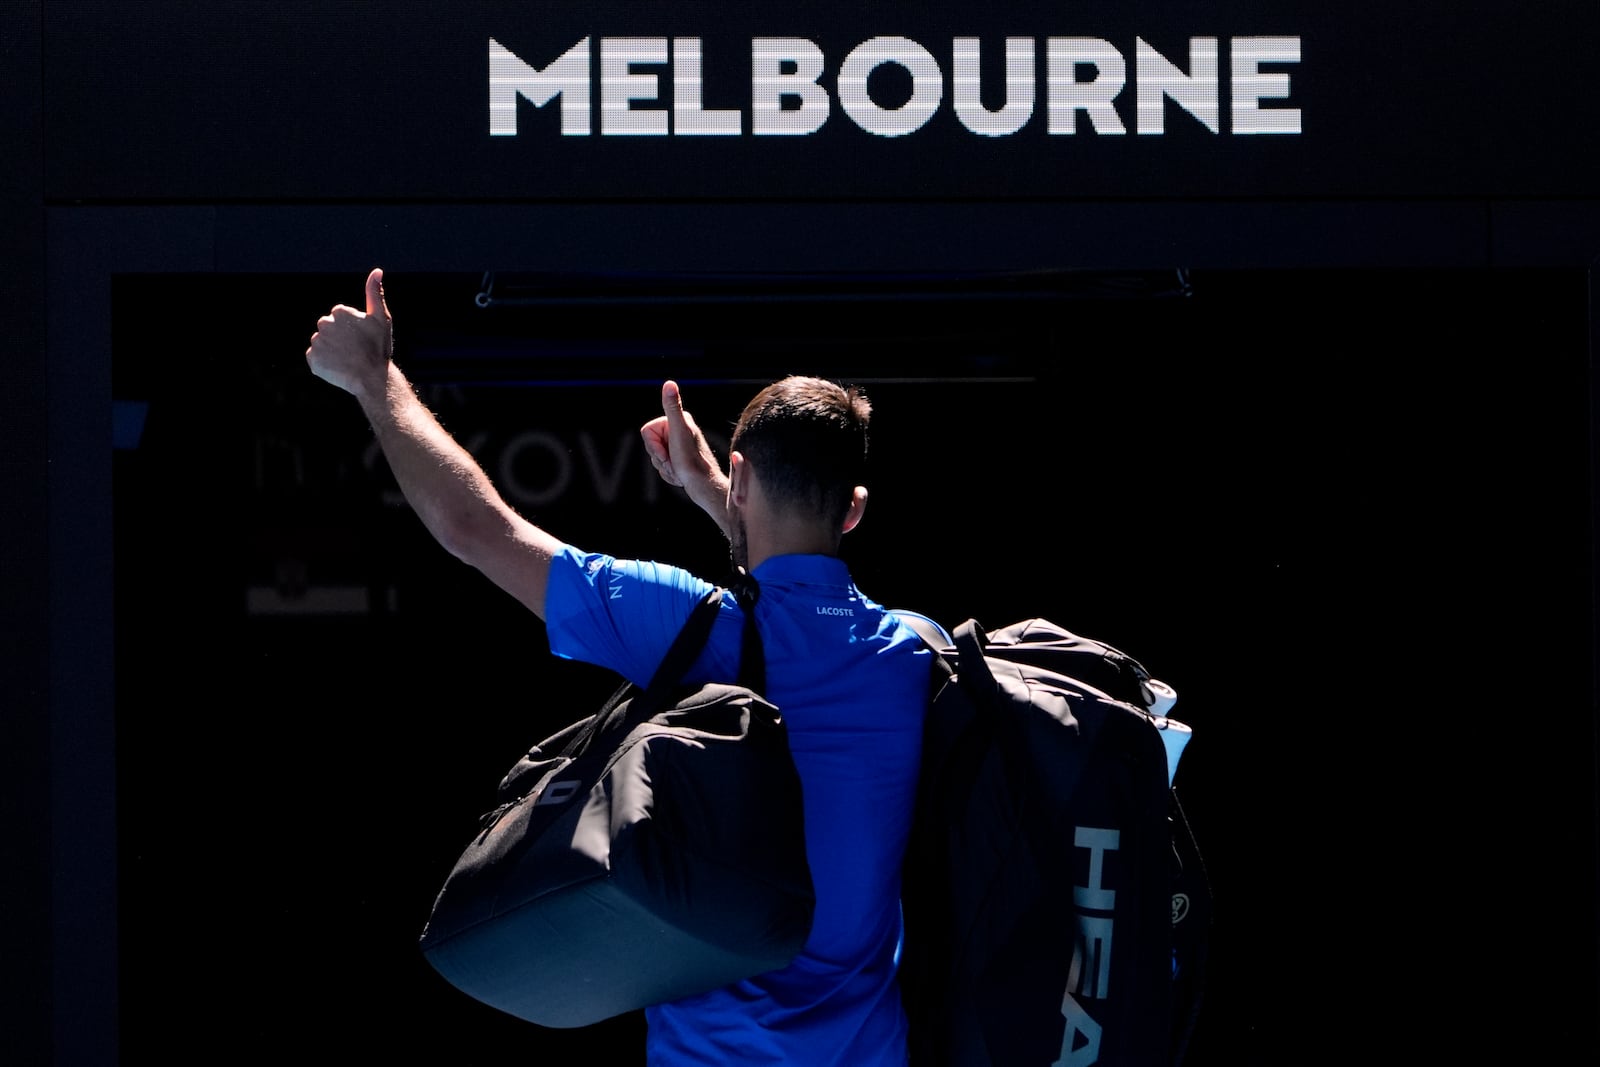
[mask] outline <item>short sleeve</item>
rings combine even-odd
[[[545,606],[545,621],[552,654],[609,668],[640,686],[647,684],[670,644],[695,606],[713,586],[678,567],[646,561],[622,560],[565,546],[551,561]]]

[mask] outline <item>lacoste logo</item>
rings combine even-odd
[[[816,614],[827,616],[853,616],[853,609],[818,605],[816,608]]]

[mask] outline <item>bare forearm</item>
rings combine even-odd
[[[727,507],[728,479],[718,468],[706,481],[694,483],[685,486],[691,500],[711,517],[725,537],[730,536],[730,519]]]
[[[434,537],[451,553],[465,559],[472,539],[489,535],[496,526],[503,526],[503,502],[482,468],[448,433],[424,404],[398,366],[388,363],[385,376],[356,393],[405,498]]]
[[[366,280],[366,312],[340,304],[320,319],[305,356],[312,372],[356,397],[377,435],[381,447],[402,492],[434,537],[453,555],[471,565],[542,618],[550,565],[562,543],[508,507],[476,461],[443,429],[390,358],[393,350],[392,320],[383,294],[381,269],[374,269]]]

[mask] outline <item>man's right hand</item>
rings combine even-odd
[[[640,430],[647,454],[658,473],[669,484],[685,488],[692,500],[722,526],[724,519],[728,481],[708,443],[691,415],[685,411],[677,384],[669,380],[662,386],[662,406],[664,414],[646,423]]]
[[[366,312],[340,304],[320,320],[306,355],[311,372],[356,396],[375,433],[388,465],[405,497],[426,527],[447,551],[475,568],[542,618],[551,563],[564,543],[522,517],[504,501],[476,460],[448,434],[422,402],[392,358],[391,320],[384,300],[382,271],[374,268],[366,282]]]
[[[373,269],[366,282],[366,313],[341,304],[320,319],[306,354],[310,369],[317,376],[360,398],[385,388],[393,348],[392,325],[382,290],[382,269]]]

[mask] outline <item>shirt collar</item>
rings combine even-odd
[[[798,581],[816,584],[849,585],[851,581],[847,565],[839,557],[817,554],[790,554],[770,557],[754,569],[752,575],[758,582],[773,581]]]

